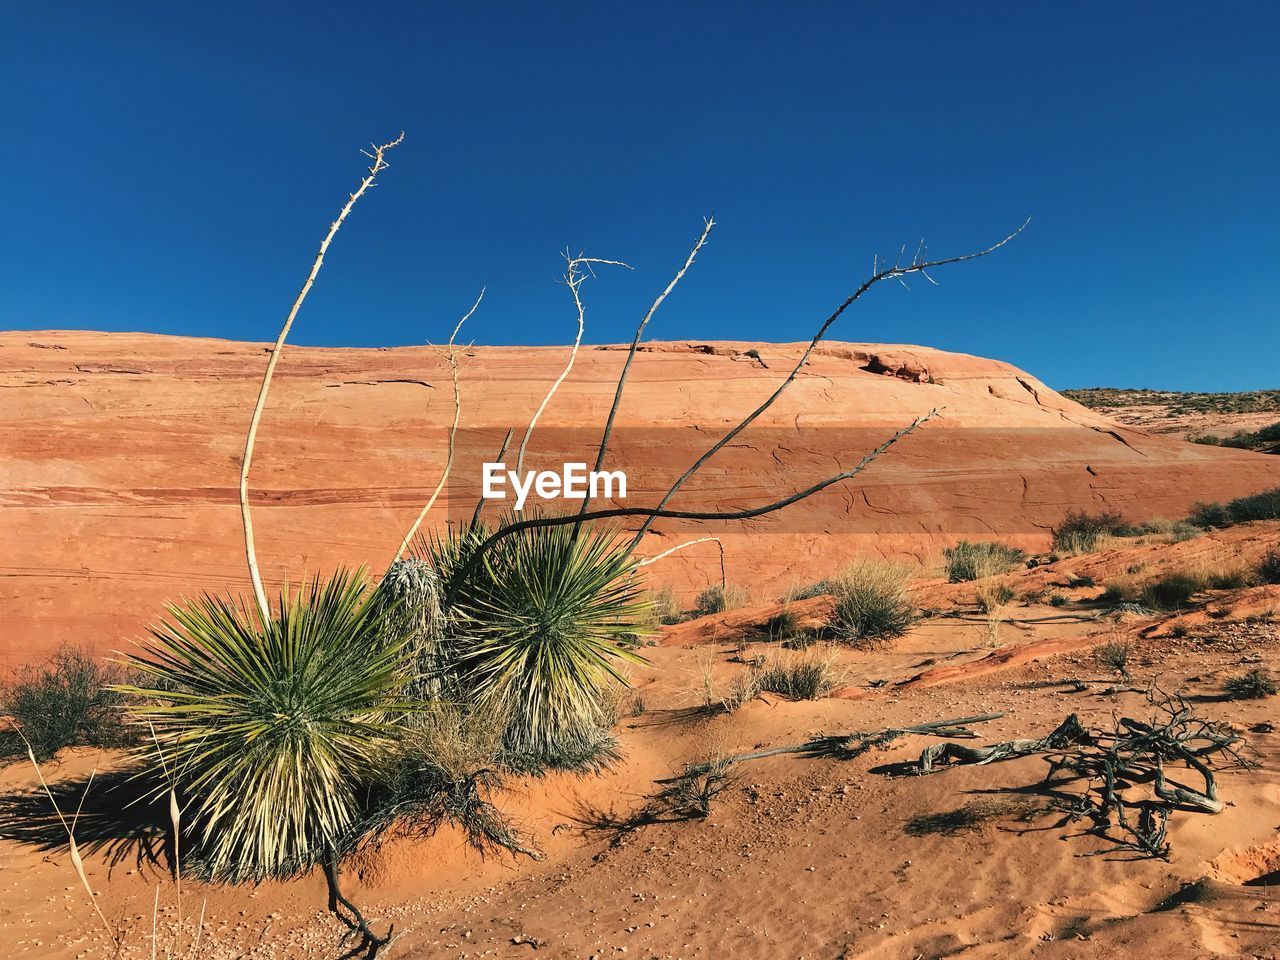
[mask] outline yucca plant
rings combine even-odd
[[[394,755],[403,730],[398,721],[416,705],[404,699],[413,664],[403,639],[389,638],[385,629],[386,605],[361,572],[338,572],[328,579],[318,576],[299,590],[283,589],[276,614],[266,617],[256,608],[209,596],[169,609],[169,619],[153,628],[153,636],[127,663],[145,678],[122,690],[133,698],[132,714],[154,729],[154,742],[186,803],[203,871],[214,878],[238,881],[288,877],[318,864],[324,867],[336,898],[336,861],[359,815],[359,790]]]
[[[512,766],[533,768],[589,766],[612,753],[606,692],[611,683],[624,683],[623,665],[644,662],[632,649],[648,617],[648,605],[630,548],[610,529],[595,526],[576,529],[569,526],[529,528],[498,541],[464,582],[454,585],[452,604],[445,610],[448,665],[468,701],[509,718],[503,742]],[[477,526],[429,544],[432,561],[443,581],[449,582],[488,532]]]

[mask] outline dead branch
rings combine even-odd
[[[1094,832],[1104,836],[1110,828],[1119,830],[1119,838],[1108,836],[1116,844],[1145,856],[1168,858],[1167,821],[1177,808],[1215,814],[1225,808],[1217,793],[1216,773],[1231,767],[1250,767],[1253,762],[1241,753],[1242,737],[1231,728],[1196,716],[1184,699],[1152,691],[1147,695],[1157,714],[1150,722],[1120,716],[1112,729],[1084,729],[1074,713],[1045,738],[1006,741],[978,749],[951,742],[931,745],[922,751],[917,767],[924,775],[945,764],[982,764],[1040,754],[1050,766],[1042,787],[1047,789],[1055,776],[1065,771],[1084,786],[1079,792],[1062,796],[1063,781],[1056,781],[1053,807],[1067,814],[1068,822],[1087,817],[1094,822]],[[1203,781],[1201,790],[1170,780],[1166,768],[1176,762]],[[1128,799],[1125,793],[1139,784],[1150,784],[1151,795]],[[1136,824],[1128,814],[1134,807],[1139,811]]]
[[[530,518],[506,524],[488,537],[472,552],[446,585],[444,604],[451,602],[457,589],[476,568],[487,551],[500,540],[526,529],[576,524],[587,521],[635,516],[696,520],[738,520],[749,519],[775,512],[811,496],[830,486],[856,476],[895,444],[939,415],[935,409],[903,428],[865,456],[854,467],[836,474],[773,503],[737,511],[686,511],[649,508],[614,508],[564,516]]]
[[[350,195],[322,241],[310,271],[294,301],[271,351],[247,434],[241,469],[239,493],[247,563],[258,608],[264,620],[270,618],[270,610],[257,562],[252,523],[248,500],[248,481],[257,433],[273,375],[287,335],[321,268],[330,243],[357,202],[374,184],[379,173],[389,167],[384,155],[403,141],[405,133],[401,132],[395,140],[372,148],[374,152],[362,151],[372,162],[357,189]]]
[[[878,257],[873,264],[873,274],[844,300],[822,324],[789,374],[770,396],[716,442],[672,484],[656,508],[660,512],[688,479],[718,452],[774,404],[800,373],[812,353],[838,318],[870,289],[883,280],[901,278],[918,272],[933,282],[927,271],[936,267],[973,260],[987,255],[1004,246],[1018,235],[1030,221],[1029,217],[1019,228],[999,242],[978,252],[932,261],[921,260],[925,248],[922,243],[910,264],[901,264],[902,253],[892,266],[881,268]],[[650,527],[655,516],[651,516],[639,527],[632,544],[637,546]]]
[[[603,465],[617,412],[619,408],[629,372],[646,327],[661,305],[675,288],[693,264],[698,254],[706,243],[715,224],[714,214],[704,219],[704,229],[683,264],[668,284],[653,302],[637,327],[615,389],[615,395],[605,423],[593,470],[600,471]],[[590,500],[589,495],[583,501],[579,514],[587,513]]]
[[[412,540],[442,491],[449,477],[455,456],[457,431],[459,426],[461,405],[459,373],[459,367],[455,340],[462,326],[474,313],[483,299],[485,292],[483,287],[474,304],[458,322],[450,336],[444,356],[449,367],[454,408],[453,418],[448,438],[446,462],[440,478],[430,497],[407,532],[394,559],[400,559],[408,548]]]

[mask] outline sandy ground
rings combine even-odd
[[[972,606],[973,585],[919,584],[921,602],[939,612],[894,645],[871,651],[835,651],[845,676],[839,696],[797,703],[767,693],[731,713],[703,709],[705,671],[719,693],[752,657],[780,655],[754,628],[778,607],[763,607],[667,628],[648,654],[619,731],[626,759],[598,778],[558,776],[516,783],[500,803],[536,835],[547,856],[541,861],[478,858],[450,831],[421,842],[396,841],[344,868],[350,892],[380,928],[394,922],[397,937],[383,957],[712,958],[1160,958],[1280,957],[1280,735],[1272,731],[1278,700],[1223,701],[1222,680],[1257,664],[1280,673],[1280,586],[1214,592],[1184,616],[1120,620],[1097,616],[1096,588],[1066,586],[1070,578],[1138,567],[1154,570],[1254,551],[1280,540],[1280,524],[1254,524],[1180,544],[1128,547],[1021,572],[1009,578],[1020,595],[1050,588],[1070,594],[1067,606],[1014,602],[994,633]],[[848,761],[785,755],[746,763],[707,819],[634,823],[656,780],[706,756],[798,743],[812,737],[993,712],[1003,716],[976,727],[981,743],[1046,733],[1073,711],[1087,724],[1152,714],[1142,694],[1108,692],[1116,680],[1094,658],[1091,647],[1116,638],[1131,643],[1132,683],[1185,693],[1204,716],[1244,730],[1260,767],[1221,775],[1222,814],[1179,813],[1170,820],[1171,859],[1139,859],[1043,809],[1044,760],[1035,757],[920,776],[903,772],[929,740],[911,736]],[[5,806],[0,854],[0,928],[13,956],[57,959],[112,956],[47,813],[41,818],[31,769],[19,763],[0,771]],[[231,888],[185,881],[177,956],[272,958],[338,957],[341,928],[324,912],[324,883],[313,876],[293,883]],[[105,916],[127,929],[124,957],[151,957],[152,909],[158,895],[158,957],[173,949],[178,897],[163,857],[117,827],[85,858]],[[46,769],[52,783],[78,786],[96,765],[99,772],[79,832],[88,846],[101,813],[118,822],[127,785],[111,787],[111,756],[77,750]],[[995,797],[1008,806],[991,820],[965,827],[946,815]],[[820,615],[823,598],[794,605],[798,616]],[[194,918],[204,908],[199,950],[193,950]],[[1090,681],[1081,693],[1063,681]]]

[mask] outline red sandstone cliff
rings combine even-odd
[[[957,537],[993,537],[1039,548],[1067,509],[1109,507],[1130,517],[1179,516],[1196,499],[1224,499],[1280,484],[1280,458],[1186,443],[1107,422],[1005,363],[918,347],[832,343],[823,347],[777,406],[716,458],[674,504],[697,509],[733,509],[769,500],[845,467],[898,427],[934,407],[942,414],[861,475],[781,514],[737,524],[656,524],[643,549],[653,554],[701,531],[724,534],[730,578],[765,593],[822,577],[859,550],[926,558]],[[132,334],[19,332],[0,334],[0,623],[0,661],[28,660],[66,639],[108,650],[139,634],[167,600],[206,589],[239,591],[247,588],[235,495],[243,434],[266,359],[265,345]],[[381,570],[439,476],[452,409],[445,365],[431,348],[333,349],[287,347],[277,373],[255,457],[253,485],[260,558],[269,582],[349,562]],[[611,462],[631,474],[628,505],[646,505],[725,429],[769,394],[800,352],[796,344],[650,343],[633,367]],[[463,449],[449,497],[434,519],[471,513],[479,469],[509,425],[521,429],[566,358],[566,348],[479,347],[470,352],[463,375]],[[624,351],[585,347],[533,438],[529,466],[558,467],[563,458],[591,460]],[[714,544],[705,544],[647,568],[654,580],[694,588],[715,577]]]

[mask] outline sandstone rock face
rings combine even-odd
[[[1004,363],[916,346],[826,344],[771,411],[718,455],[671,505],[696,510],[737,510],[780,497],[851,464],[900,426],[935,407],[941,414],[859,475],[779,514],[733,523],[657,522],[642,548],[653,555],[694,536],[722,536],[729,577],[763,598],[822,577],[863,550],[927,562],[960,537],[997,538],[1038,550],[1047,544],[1051,529],[1070,508],[1116,509],[1132,519],[1182,515],[1194,500],[1230,498],[1280,484],[1280,458],[1186,443],[1117,425],[1065,399],[1032,377]],[[0,536],[5,552],[0,583],[0,659],[10,664],[38,657],[65,640],[104,650],[123,648],[162,612],[163,602],[206,591],[243,593],[247,586],[236,494],[244,433],[267,356],[267,345],[132,334],[19,332],[0,335]],[[273,585],[345,563],[383,570],[440,474],[452,410],[446,365],[432,348],[334,349],[285,347],[261,430],[251,484],[263,576]],[[633,365],[608,465],[628,470],[625,506],[649,505],[719,435],[772,392],[799,355],[801,344],[649,343]],[[520,433],[567,356],[567,348],[478,347],[470,351],[463,374],[463,430],[454,481],[428,527],[471,515],[482,461],[492,458],[508,426]],[[528,467],[558,468],[564,459],[591,462],[625,351],[616,347],[585,347],[530,443]],[[644,568],[655,583],[672,583],[686,595],[719,578],[717,544],[706,542]]]

